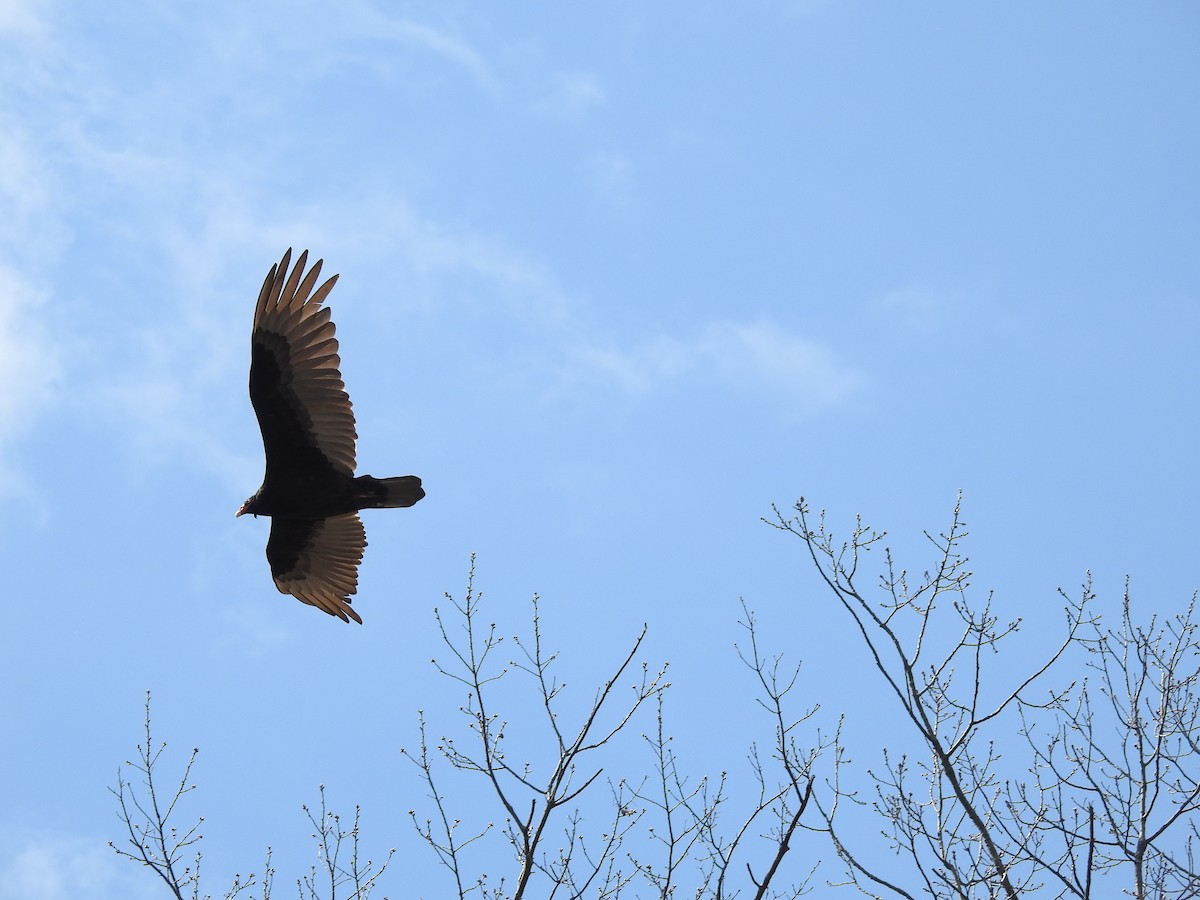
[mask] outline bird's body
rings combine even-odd
[[[421,483],[414,475],[379,480],[369,475],[348,478],[339,472],[330,470],[326,472],[303,473],[292,479],[283,478],[266,481],[245,512],[263,516],[297,518],[324,518],[370,508],[410,506],[421,498],[409,499]]]
[[[308,252],[302,253],[289,277],[290,248],[267,275],[255,309],[249,391],[262,433],[267,467],[262,486],[237,512],[273,517],[267,553],[277,588],[346,621],[361,621],[348,599],[357,589],[357,568],[366,545],[365,533],[356,512],[361,509],[412,506],[424,496],[420,478],[411,475],[384,479],[354,475],[356,431],[352,407],[340,375],[338,345],[328,308],[322,305],[337,279],[335,275],[313,292],[323,262],[317,261],[301,282]]]

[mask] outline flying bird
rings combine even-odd
[[[240,508],[236,515],[263,515],[273,518],[266,553],[277,589],[345,621],[363,621],[349,603],[357,588],[357,568],[366,545],[365,532],[357,511],[370,508],[410,507],[425,496],[420,477],[411,475],[379,479],[368,475],[354,476],[356,435],[354,413],[339,370],[338,344],[329,308],[322,305],[338,278],[335,274],[314,291],[323,263],[319,259],[304,276],[308,251],[302,252],[289,276],[290,247],[278,265],[272,265],[261,289],[254,315],[249,393],[261,429],[266,460],[263,484]]]

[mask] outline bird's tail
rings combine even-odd
[[[378,479],[365,474],[355,479],[356,484],[360,489],[365,508],[411,507],[425,496],[420,477],[410,475]]]

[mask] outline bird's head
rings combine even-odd
[[[258,499],[258,495],[257,493],[246,500],[241,506],[235,515],[236,518],[248,513],[255,515],[257,518],[257,513],[255,511],[255,505]]]

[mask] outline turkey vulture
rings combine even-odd
[[[338,344],[328,308],[322,305],[338,278],[335,274],[313,292],[323,263],[319,259],[302,279],[308,252],[301,253],[289,277],[290,247],[278,265],[271,265],[255,308],[249,390],[263,437],[266,461],[263,485],[236,512],[273,517],[266,553],[277,589],[345,621],[363,622],[350,605],[350,596],[357,590],[357,568],[366,545],[365,531],[356,511],[369,508],[410,507],[425,496],[420,477],[411,475],[380,479],[367,475],[355,476],[355,420],[339,369]]]

